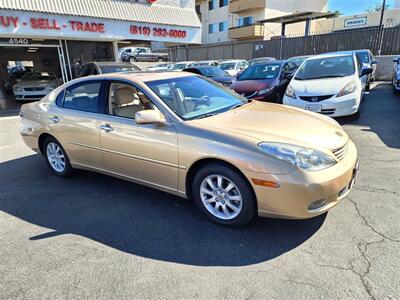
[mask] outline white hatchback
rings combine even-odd
[[[300,67],[295,74],[286,90],[283,100],[283,104],[301,108],[333,117],[346,116],[359,113],[359,107],[365,93],[365,89],[368,75],[372,72],[371,67],[362,63],[353,50],[348,52],[343,52],[324,54],[308,58]]]

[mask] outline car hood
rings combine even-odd
[[[238,93],[246,93],[258,91],[269,87],[273,85],[274,85],[275,79],[266,79],[262,80],[244,80],[240,81],[238,80],[233,83],[231,87],[234,90]]]
[[[321,79],[303,80],[299,80],[293,79],[290,83],[290,85],[294,90],[297,96],[328,95],[335,95],[339,93],[344,86],[350,82],[353,78],[353,76],[347,76],[345,77],[327,78]]]
[[[16,84],[15,87],[24,87],[41,86],[45,86],[43,87],[50,86],[54,86],[58,85],[56,80],[29,80],[25,81],[21,81]]]
[[[258,142],[266,141],[286,143],[316,149],[323,151],[336,149],[343,146],[348,140],[348,136],[337,122],[330,118],[322,115],[287,106],[256,101],[254,101],[228,112],[205,118],[192,121],[194,124],[227,134],[245,135],[253,138]]]

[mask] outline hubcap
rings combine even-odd
[[[216,217],[220,219],[227,220],[235,218],[241,212],[243,203],[241,194],[237,186],[229,179],[221,175],[210,175],[203,180],[200,186],[200,193],[201,199],[203,204],[210,213]]]
[[[47,146],[47,158],[52,168],[56,171],[62,173],[65,169],[65,158],[64,154],[62,150],[56,143],[52,142],[50,142]]]

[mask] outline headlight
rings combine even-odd
[[[350,82],[344,86],[342,90],[338,93],[336,97],[341,97],[352,93],[355,92],[356,88],[356,83],[355,85],[354,81],[352,81]]]
[[[259,90],[257,94],[260,95],[261,95],[265,94],[269,92],[274,88],[271,87],[269,88],[267,88]]]
[[[325,169],[332,166],[336,164],[336,161],[330,156],[320,151],[301,147],[289,144],[268,142],[263,142],[258,144],[258,148],[266,154],[276,158],[287,162],[301,169],[309,171],[317,171]]]
[[[293,88],[292,89],[291,85],[289,85],[286,90],[285,93],[285,95],[291,98],[296,99],[296,95]]]
[[[14,92],[21,93],[23,90],[21,87],[14,87]]]

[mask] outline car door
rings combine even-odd
[[[110,81],[107,88],[108,96],[107,114],[102,116],[100,126],[102,129],[100,132],[100,139],[103,151],[103,155],[106,168],[109,172],[133,179],[143,183],[150,183],[156,186],[166,189],[176,191],[178,187],[178,160],[177,137],[176,129],[173,125],[137,124],[134,119],[136,112],[145,109],[157,109],[151,100],[140,88],[133,84],[119,81]]]
[[[281,69],[281,73],[279,78],[278,91],[279,97],[283,97],[283,95],[290,81],[289,77],[288,77],[291,73],[293,69],[293,66],[290,65],[289,62],[285,62],[287,63],[284,63]]]
[[[98,117],[102,111],[103,91],[103,80],[87,80],[74,84],[68,87],[57,96],[55,104],[50,106],[48,111],[49,125],[50,131],[59,141],[66,151],[72,164],[89,167],[97,169],[101,169],[104,167],[99,134]]]

